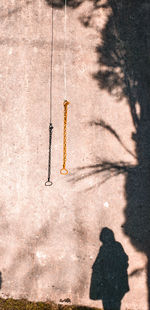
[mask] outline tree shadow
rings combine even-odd
[[[113,310],[111,309],[120,310],[121,301],[124,296],[129,290],[127,269],[128,267],[128,257],[124,251],[121,244],[115,240],[113,231],[106,227],[101,230],[100,236],[100,241],[104,244],[100,248],[99,252],[95,261],[92,267],[92,273],[90,291],[90,298],[96,300],[102,300],[103,304],[104,310]]]
[[[65,1],[63,0],[45,0],[47,4],[56,8],[61,9],[64,7],[65,3]],[[67,6],[68,6],[74,9],[76,8],[86,0],[67,0]]]
[[[95,124],[106,129],[118,140],[122,147],[124,147],[128,153],[132,154],[136,159],[137,165],[132,165],[121,161],[118,163],[101,161],[96,165],[90,167],[90,173],[104,173],[104,171],[110,172],[109,177],[115,176],[121,173],[125,173],[125,190],[126,206],[124,211],[125,217],[125,221],[122,227],[124,232],[130,239],[136,249],[146,254],[148,259],[147,270],[147,283],[149,294],[148,301],[150,310],[150,156],[150,86],[150,24],[149,20],[150,14],[150,5],[148,1],[136,2],[138,1],[127,1],[123,0],[119,2],[112,0],[107,1],[111,9],[111,14],[102,32],[102,42],[97,48],[99,63],[103,69],[102,69],[94,75],[98,82],[99,87],[106,90],[118,100],[125,98],[129,106],[134,126],[134,131],[131,136],[135,144],[135,155],[124,146],[118,134],[107,124],[101,121]]]
[[[149,0],[137,1],[139,0],[106,0],[104,5],[102,0],[96,0],[92,2],[95,9],[100,7],[109,8],[110,12],[106,23],[103,29],[100,33],[100,43],[96,49],[100,70],[95,74],[93,74],[93,78],[97,80],[100,89],[108,90],[106,91],[116,98],[116,102],[125,98],[129,107],[134,127],[134,130],[131,134],[131,139],[134,141],[135,149],[133,153],[124,145],[120,136],[109,124],[106,124],[104,120],[96,121],[95,124],[110,132],[113,136],[127,152],[131,154],[137,162],[134,165],[123,161],[113,162],[98,159],[95,165],[84,167],[80,167],[78,171],[80,175],[73,178],[75,182],[92,175],[102,174],[103,178],[98,185],[100,185],[105,182],[110,178],[124,173],[125,179],[125,185],[124,192],[126,200],[126,206],[124,210],[125,220],[122,226],[123,231],[129,238],[134,247],[138,250],[146,254],[148,263],[147,264],[148,305],[150,310],[150,5]],[[84,16],[81,20],[87,28],[89,25],[89,21],[92,17],[93,10],[85,23]],[[68,4],[74,8],[74,3],[83,3],[69,0]],[[61,0],[57,3],[62,3]]]

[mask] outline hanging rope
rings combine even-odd
[[[63,167],[60,171],[61,174],[66,175],[68,174],[68,170],[66,168],[67,150],[67,108],[69,103],[67,99],[66,101],[67,95],[67,82],[66,65],[66,43],[67,25],[67,0],[63,0],[65,1],[64,6],[65,7],[64,10],[64,104],[64,129],[63,146]]]
[[[67,27],[67,0],[63,0],[65,1],[64,6],[64,100],[66,100],[66,99],[67,93],[66,95],[67,89],[67,84],[66,69],[66,43]]]
[[[53,27],[53,0],[52,0],[51,11],[51,48],[50,65],[50,116],[49,133],[49,147],[48,164],[48,179],[45,183],[45,186],[50,186],[52,185],[51,178],[51,156],[52,138],[52,132],[53,128],[52,121],[52,102],[53,96],[52,92],[53,72],[53,53],[54,45],[53,32],[54,34]]]
[[[69,103],[66,99],[67,86],[66,69],[66,40],[67,12],[67,0],[63,0],[65,1],[64,6],[65,7],[64,12],[64,131],[63,150],[63,167],[60,171],[61,174],[68,174],[68,170],[66,168],[67,145],[66,134],[67,136],[67,107]],[[51,11],[51,52],[50,69],[51,67],[50,76],[50,115],[49,134],[49,147],[48,166],[48,178],[46,182],[45,181],[45,186],[50,186],[52,185],[51,176],[51,157],[52,139],[52,132],[53,128],[52,121],[52,104],[53,96],[52,92],[53,86],[52,84],[53,80],[53,52],[54,48],[53,47],[54,43],[54,39],[53,37],[54,33],[53,20],[53,0],[52,0]]]
[[[63,167],[60,171],[61,174],[66,175],[68,174],[68,170],[66,168],[67,151],[67,107],[69,103],[66,99],[64,102],[64,134],[63,149]]]

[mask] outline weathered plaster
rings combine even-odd
[[[51,15],[51,8],[47,6],[44,0],[28,1],[9,1],[1,0],[0,8],[1,13],[0,60],[1,64],[0,71],[1,90],[0,94],[1,106],[1,193],[0,268],[3,280],[0,294],[4,297],[10,296],[16,298],[26,297],[30,300],[53,300],[58,303],[60,299],[70,298],[72,303],[96,306],[101,306],[101,302],[95,302],[89,299],[89,291],[91,272],[91,268],[99,249],[99,234],[102,227],[107,226],[114,231],[116,240],[120,241],[129,257],[129,275],[134,269],[146,267],[146,257],[132,246],[129,239],[124,235],[121,226],[124,221],[124,215],[123,211],[126,203],[124,195],[124,176],[119,176],[111,179],[100,187],[96,186],[89,190],[85,190],[98,183],[101,176],[95,175],[76,183],[72,182],[73,174],[78,167],[96,163],[97,157],[113,160],[124,160],[132,162],[132,158],[109,133],[95,126],[90,126],[90,122],[103,118],[110,123],[112,127],[119,131],[122,138],[129,148],[134,152],[134,145],[130,138],[132,123],[128,106],[122,102],[118,102],[114,109],[115,99],[105,91],[100,90],[92,75],[98,68],[95,47],[99,40],[95,28],[85,28],[81,23],[79,17],[91,8],[87,2],[75,10],[68,8],[67,15],[67,98],[71,103],[68,109],[68,148],[67,165],[70,175],[62,177],[59,172],[62,166],[63,112],[64,86],[63,77],[63,56],[64,35],[63,30],[64,16],[63,10],[54,9],[54,46],[53,91],[53,122],[52,175],[53,187],[44,187],[47,176],[49,109],[49,98]],[[130,291],[123,300],[122,309],[130,308],[134,310],[142,309],[147,310],[147,298],[146,275],[145,270],[137,277],[129,277]]]

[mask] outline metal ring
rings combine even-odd
[[[60,171],[60,174],[65,175],[69,174],[68,173],[68,170],[66,168],[62,168]]]
[[[45,186],[51,186],[53,183],[50,181],[46,181],[45,184]]]

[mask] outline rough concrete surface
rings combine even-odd
[[[81,17],[86,16],[91,12],[93,5],[91,1],[85,1],[76,9],[67,7],[67,98],[71,103],[68,109],[67,142],[67,167],[70,173],[66,176],[62,176],[59,171],[62,167],[64,79],[63,73],[64,57],[64,9],[54,8],[53,109],[53,116],[52,177],[53,187],[44,187],[47,176],[49,108],[50,50],[51,26],[51,7],[43,0],[28,1],[24,0],[1,0],[0,7],[0,21],[1,25],[0,46],[0,82],[1,122],[1,182],[0,269],[2,277],[1,297],[26,298],[30,300],[52,300],[56,302],[69,298],[72,304],[78,304],[101,307],[101,301],[94,301],[89,298],[89,292],[92,268],[100,246],[99,235],[103,227],[108,227],[113,230],[116,240],[120,242],[129,258],[129,266],[128,270],[130,291],[126,294],[122,301],[122,309],[148,310],[148,292],[146,280],[146,269],[147,259],[145,254],[134,247],[129,238],[124,232],[121,226],[125,221],[124,210],[126,206],[125,185],[125,175],[120,174],[109,179],[103,184],[102,180],[108,176],[96,173],[75,182],[75,178],[85,176],[89,170],[76,170],[80,167],[96,164],[98,159],[109,161],[123,161],[135,164],[136,160],[107,129],[91,124],[102,119],[118,132],[127,149],[135,153],[135,146],[131,136],[133,125],[129,107],[125,98],[118,100],[105,89],[101,89],[93,76],[100,68],[97,59],[96,47],[100,41],[98,31],[106,23],[109,12],[102,8],[95,13],[95,17],[91,21],[91,27],[85,27],[81,21]],[[134,270],[141,270],[138,274]]]

